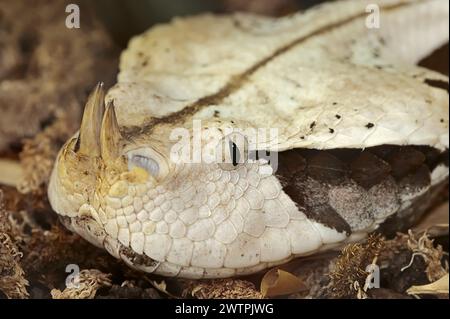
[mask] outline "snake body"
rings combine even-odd
[[[51,204],[67,227],[132,267],[150,273],[187,278],[214,278],[250,274],[287,261],[362,239],[376,229],[391,233],[408,227],[424,213],[448,181],[448,77],[413,65],[448,40],[448,2],[444,0],[378,0],[382,16],[381,28],[373,30],[366,26],[366,7],[372,2],[351,0],[334,2],[293,16],[276,19],[240,14],[225,16],[206,15],[176,20],[169,24],[157,26],[132,40],[122,55],[118,82],[106,95],[101,85],[95,88],[87,102],[80,130],[62,148],[55,164],[48,191]],[[220,149],[211,160],[208,152]],[[403,30],[401,37],[393,32],[399,28]]]

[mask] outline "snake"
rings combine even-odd
[[[117,83],[107,91],[102,84],[97,85],[88,97],[79,129],[62,147],[56,159],[48,187],[49,203],[66,227],[134,269],[163,276],[195,279],[231,277],[252,274],[299,257],[312,255],[363,240],[373,231],[389,234],[409,228],[435,203],[448,183],[449,110],[448,76],[417,66],[419,61],[448,41],[449,3],[445,0],[344,0],[327,3],[280,18],[265,17],[249,13],[217,14],[206,13],[190,17],[178,17],[167,23],[159,24],[132,38],[121,56]]]

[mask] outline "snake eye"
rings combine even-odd
[[[159,166],[157,162],[151,158],[146,157],[141,155],[133,155],[131,159],[130,158],[130,162],[133,166],[137,166],[146,169],[152,176],[157,177],[159,174]]]
[[[162,155],[155,151],[149,148],[143,148],[141,149],[133,150],[127,153],[128,159],[128,167],[130,171],[134,167],[139,167],[144,169],[150,174],[157,179],[161,179],[165,177],[168,173],[169,169],[167,163]]]
[[[248,143],[246,138],[244,135],[237,133],[233,133],[226,136],[220,146],[222,147],[220,161],[219,165],[226,170],[231,170],[236,168],[246,163],[248,156]]]
[[[240,154],[239,149],[235,143],[231,141],[229,141],[229,148],[230,156],[232,160],[232,164],[233,166],[237,166],[239,162],[240,158]]]

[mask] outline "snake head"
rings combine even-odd
[[[254,242],[258,237],[250,238],[243,230],[259,236],[262,229],[254,220],[243,220],[250,210],[256,212],[250,217],[262,221],[260,212],[264,209],[274,215],[283,214],[280,223],[284,226],[289,219],[285,208],[277,198],[281,196],[281,185],[271,173],[272,168],[268,161],[260,158],[256,161],[249,161],[249,134],[232,131],[236,122],[223,120],[208,120],[196,127],[196,122],[178,129],[170,125],[145,133],[130,135],[121,134],[113,103],[104,104],[105,97],[102,85],[98,85],[88,98],[79,132],[69,139],[60,151],[52,173],[48,193],[51,206],[59,214],[64,225],[92,243],[109,251],[113,256],[122,259],[134,268],[165,275],[195,276],[202,269],[210,269],[212,276],[226,276],[251,258],[251,266],[255,266],[256,255],[249,256],[241,254],[241,242]],[[217,258],[208,256],[206,250],[211,251]],[[226,245],[236,242],[227,252]],[[200,155],[195,148],[200,145]]]

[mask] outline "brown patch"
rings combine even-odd
[[[308,175],[314,179],[328,184],[335,185],[340,183],[349,173],[348,166],[338,158],[331,154],[325,151],[319,151],[315,155],[308,159],[307,171]]]
[[[419,168],[426,160],[425,155],[414,147],[401,147],[395,152],[388,156],[387,161],[391,165],[392,174],[396,179],[400,179],[408,174],[413,171]]]
[[[383,203],[391,203],[402,200],[400,196],[414,194],[430,186],[430,171],[438,165],[444,163],[448,156],[448,151],[441,152],[431,147],[425,146],[406,146],[383,145],[375,147],[369,147],[364,150],[358,149],[340,149],[326,150],[297,149],[278,153],[278,169],[276,173],[286,193],[308,217],[338,231],[351,233],[351,229],[365,223],[370,224],[375,221],[375,217]],[[429,200],[430,194],[426,193],[413,200],[413,205],[404,209],[396,214],[407,218],[398,224],[392,223],[396,229],[404,223],[410,225],[409,220],[416,220],[429,206]],[[381,193],[373,198],[373,187],[381,186],[387,179],[392,180],[398,190],[394,198],[388,196]],[[330,195],[346,190],[350,191],[353,186],[359,195],[348,199],[339,199],[344,205],[336,206],[336,196],[333,203]]]
[[[444,45],[436,50],[430,55],[424,59],[420,61],[418,65],[427,68],[441,73],[447,75],[449,74],[449,42]]]
[[[448,94],[449,92],[449,83],[445,81],[440,80],[426,79],[425,79],[424,83],[432,87],[439,89],[446,90]]]
[[[388,176],[391,170],[389,164],[375,155],[368,151],[364,151],[350,164],[351,172],[351,178],[366,189],[368,189],[375,185],[379,183]]]

